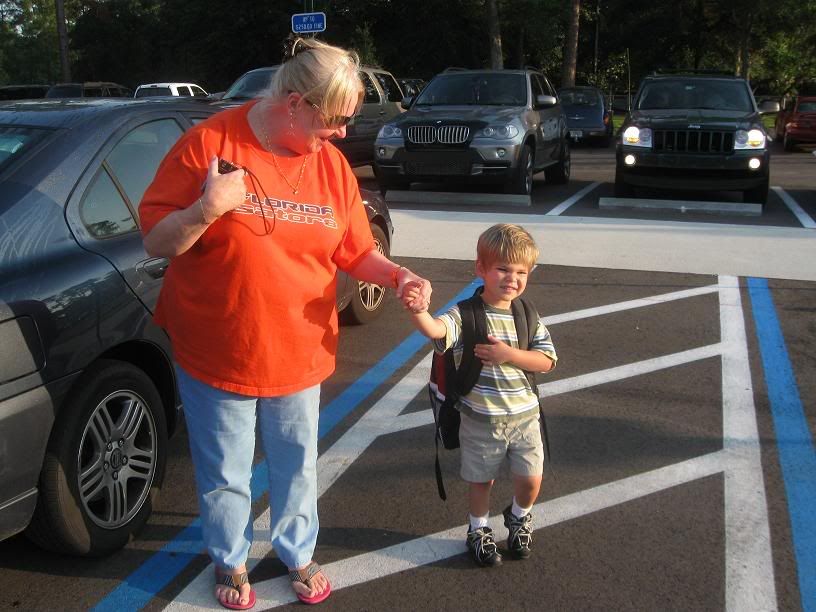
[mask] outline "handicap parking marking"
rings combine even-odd
[[[726,610],[775,609],[777,604],[766,501],[742,303],[737,277],[720,276],[716,284],[541,318],[547,326],[714,293],[718,294],[720,337],[719,343],[539,385],[540,396],[548,397],[634,377],[719,355],[721,359],[723,438],[723,449],[537,504],[534,510],[544,517],[536,529],[542,529],[715,474],[724,474],[725,515]],[[378,437],[433,423],[430,410],[400,414],[427,385],[430,366],[430,352],[418,363],[328,449],[318,460],[318,494],[323,495]],[[324,565],[335,590],[373,580],[447,559],[465,553],[461,538],[465,525],[460,526]],[[212,567],[206,568],[165,609],[190,610],[214,606],[211,591]],[[259,606],[269,608],[296,601],[287,576],[254,582]],[[267,510],[255,522],[256,541],[252,546],[248,568],[253,568],[272,551],[268,542],[269,518]],[[495,528],[501,517],[492,517]]]
[[[802,227],[810,229],[816,229],[816,221],[809,215],[805,211],[794,198],[781,187],[777,186],[773,186],[771,189],[777,194],[796,217],[802,226]]]

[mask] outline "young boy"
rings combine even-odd
[[[461,476],[469,485],[469,529],[467,535],[467,546],[477,564],[491,566],[499,565],[502,559],[488,524],[490,491],[504,456],[509,456],[514,488],[514,498],[503,512],[504,524],[508,529],[507,547],[516,558],[529,558],[532,538],[532,518],[530,511],[538,495],[542,479],[544,452],[539,423],[539,405],[537,391],[531,388],[523,371],[548,372],[555,366],[557,358],[548,330],[540,321],[528,350],[520,350],[510,304],[524,292],[529,274],[536,262],[539,252],[530,234],[519,225],[499,224],[489,228],[478,238],[476,272],[484,282],[482,297],[487,317],[488,344],[476,344],[474,353],[483,364],[479,380],[470,393],[461,398],[457,406],[461,414],[459,435],[461,450]],[[410,307],[413,320],[418,330],[433,341],[434,349],[440,354],[453,346],[456,367],[461,363],[462,347],[461,333],[462,319],[457,305],[436,319],[427,313],[427,303],[422,311]],[[418,296],[418,289],[410,288],[402,298],[407,309]]]

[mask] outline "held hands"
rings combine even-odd
[[[418,277],[418,280],[409,280],[397,288],[397,296],[401,298],[404,308],[415,314],[419,314],[427,311],[430,305],[430,297],[432,289],[429,282]]]
[[[481,360],[484,365],[500,365],[511,360],[512,354],[514,349],[510,346],[491,335],[487,335],[488,344],[475,344],[474,351],[475,356]]]
[[[236,208],[244,202],[246,191],[246,186],[244,181],[245,171],[241,170],[222,174],[218,171],[218,156],[213,156],[210,161],[204,188],[204,193],[201,198],[200,204],[204,221],[212,222],[226,213]]]

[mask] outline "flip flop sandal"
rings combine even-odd
[[[301,570],[289,570],[289,576],[291,583],[299,582],[303,584],[311,590],[312,588],[311,583],[314,576],[321,571],[321,567],[316,562],[312,562]],[[327,584],[325,589],[322,593],[309,597],[296,592],[298,599],[302,602],[310,605],[317,604],[325,600],[331,594],[331,586],[326,577]]]
[[[248,575],[246,571],[236,574],[227,574],[217,568],[215,569],[216,585],[223,585],[239,591],[241,586],[248,583]],[[253,608],[256,602],[256,595],[254,589],[250,588],[249,598],[247,604],[242,604],[237,602],[233,604],[222,600],[216,596],[216,598],[221,606],[228,609],[237,610],[247,610]]]

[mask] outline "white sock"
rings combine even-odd
[[[518,505],[515,496],[513,499],[511,512],[518,518],[522,518],[526,515],[531,511],[531,507],[527,508],[524,508]]]
[[[469,515],[470,529],[472,531],[476,529],[487,527],[489,514],[487,514],[481,517],[476,517],[471,514]]]

